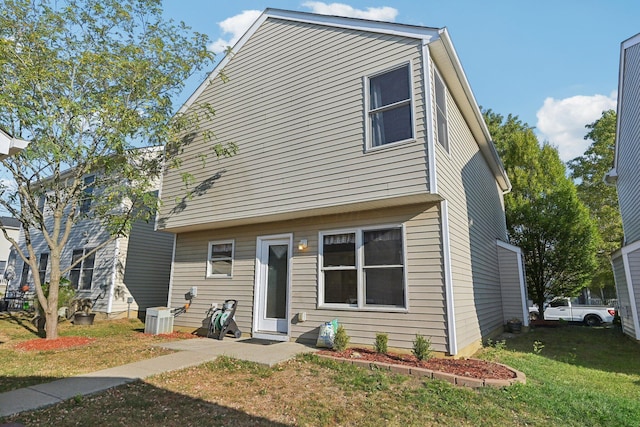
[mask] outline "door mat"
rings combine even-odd
[[[283,341],[277,341],[264,339],[256,338],[248,338],[250,339],[236,341],[239,343],[253,344],[260,345],[270,345],[280,343]]]

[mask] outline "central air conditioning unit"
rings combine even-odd
[[[151,308],[147,308],[146,312],[144,333],[156,335],[160,334],[171,333],[173,332],[173,326],[174,318],[171,307],[153,307]]]

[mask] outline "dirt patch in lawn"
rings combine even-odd
[[[516,373],[510,369],[503,365],[484,360],[472,359],[454,359],[432,358],[427,360],[419,361],[415,356],[389,353],[388,354],[378,353],[372,350],[361,348],[350,348],[341,352],[326,350],[318,352],[328,356],[344,359],[355,359],[383,363],[423,368],[435,371],[448,373],[464,377],[480,379],[510,380],[516,377]]]
[[[47,339],[39,338],[21,342],[15,345],[15,349],[26,351],[35,351],[58,350],[79,347],[95,341],[95,338],[73,336],[68,337],[61,337],[54,339]]]
[[[96,341],[96,338],[83,337],[77,336],[69,336],[53,339],[38,338],[25,341],[15,344],[14,348],[18,350],[27,351],[42,351],[61,350],[80,347]],[[142,334],[147,337],[156,338],[164,340],[179,339],[186,339],[197,338],[197,336],[184,332],[171,332],[173,333],[159,334],[155,335],[149,334]]]

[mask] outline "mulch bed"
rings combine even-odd
[[[15,345],[16,350],[29,351],[40,351],[61,350],[78,347],[89,344],[97,340],[94,338],[82,337],[74,336],[70,336],[66,337],[61,337],[54,339],[37,338],[21,342]],[[149,334],[143,334],[144,336],[154,338],[166,340],[175,339],[186,339],[199,338],[191,333],[177,331],[175,332],[155,335]]]
[[[48,339],[38,338],[22,342],[15,345],[15,349],[26,351],[35,351],[58,350],[72,348],[86,345],[96,340],[95,338],[71,336],[69,337],[61,337],[54,339]]]
[[[504,366],[499,364],[487,361],[475,359],[455,359],[433,358],[426,360],[420,361],[413,355],[394,354],[390,353],[386,354],[378,353],[372,350],[361,348],[350,348],[340,352],[329,350],[323,350],[318,353],[329,356],[346,359],[354,359],[391,364],[423,368],[435,371],[443,372],[470,378],[483,379],[508,380],[516,378],[516,374],[511,370]]]

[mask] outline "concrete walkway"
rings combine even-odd
[[[213,360],[222,355],[271,366],[290,359],[301,353],[314,352],[315,348],[292,342],[275,342],[250,338],[235,340],[229,337],[221,341],[213,339],[197,338],[160,344],[160,347],[177,350],[175,353],[103,370],[11,391],[0,394],[0,417],[10,416],[20,412],[33,410],[56,404],[81,395],[88,395],[164,372],[172,371],[194,366]]]

